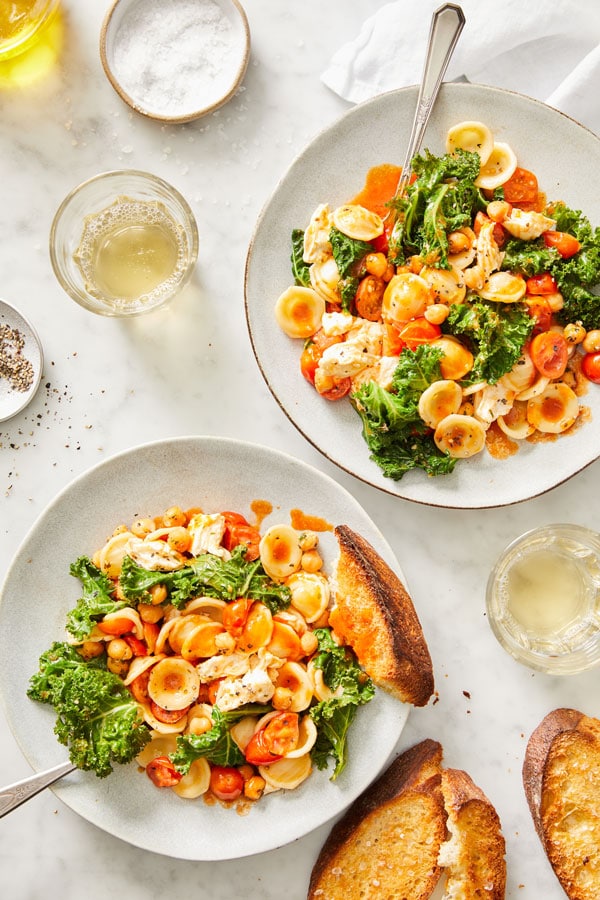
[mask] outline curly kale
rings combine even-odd
[[[291,255],[292,273],[294,277],[295,284],[306,287],[310,287],[309,265],[303,261],[304,245],[304,231],[301,229],[294,229],[291,236],[292,248]]]
[[[270,580],[259,560],[248,563],[245,559],[245,545],[239,545],[233,549],[229,561],[208,553],[203,554],[190,560],[188,565],[171,572],[150,571],[139,566],[129,557],[124,557],[119,583],[123,596],[130,602],[151,603],[150,589],[157,584],[165,585],[169,602],[180,609],[189,599],[199,596],[208,596],[228,601],[241,597],[260,601],[274,613],[289,606],[291,598],[289,587]]]
[[[117,611],[127,606],[126,602],[116,599],[114,595],[115,587],[113,582],[85,556],[80,556],[70,567],[70,574],[80,579],[83,589],[82,597],[78,600],[76,607],[67,614],[67,629],[78,640],[84,639],[92,630],[96,622],[108,613]]]
[[[195,760],[203,757],[215,765],[224,766],[237,766],[245,763],[245,757],[231,735],[230,728],[238,720],[249,715],[262,716],[271,711],[272,707],[258,704],[248,704],[235,710],[223,712],[215,705],[212,709],[212,727],[202,734],[191,734],[177,735],[177,749],[169,755],[177,771],[186,774]]]
[[[373,698],[375,691],[374,685],[359,666],[354,657],[347,649],[336,644],[329,629],[325,628],[314,631],[319,643],[318,650],[313,659],[314,665],[322,670],[324,682],[336,695],[325,701],[320,702],[310,709],[310,715],[318,728],[318,736],[311,755],[318,768],[322,769],[327,766],[330,758],[334,758],[335,764],[331,780],[335,780],[344,768],[347,760],[347,734],[359,706],[368,702]]]
[[[393,377],[391,390],[387,390],[374,381],[364,383],[350,397],[353,406],[361,417],[363,436],[369,448],[371,457],[378,465],[386,477],[399,481],[407,471],[420,467],[429,475],[447,474],[453,470],[456,460],[438,450],[434,442],[430,431],[420,417],[418,409],[420,395],[431,384],[441,378],[440,362],[443,352],[438,348],[424,344],[413,351],[407,348],[402,351]]]
[[[70,759],[78,768],[94,771],[98,777],[105,777],[113,771],[112,763],[127,763],[135,758],[150,738],[150,732],[143,722],[141,709],[119,677],[106,669],[106,655],[86,661],[72,645],[56,642],[40,658],[38,672],[32,676],[27,693],[30,698],[51,705],[57,713],[55,732],[60,742],[69,748]]]

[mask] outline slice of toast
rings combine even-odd
[[[533,732],[528,742],[523,767],[523,780],[525,792],[535,825],[549,860],[562,887],[570,900],[598,900],[600,896],[600,720],[588,717],[577,710],[561,708],[550,712]]]
[[[334,605],[330,617],[330,624],[340,639],[352,647],[365,671],[377,685],[402,701],[418,707],[426,705],[435,690],[432,663],[421,625],[409,594],[399,578],[366,540],[345,525],[334,528],[340,550],[334,578]]]
[[[484,793],[463,770],[444,769],[441,778],[441,786],[447,816],[447,825],[450,837],[441,847],[438,862],[446,871],[447,878],[443,900],[501,900],[505,897],[506,879],[505,843],[498,814]]]
[[[434,889],[441,872],[437,862],[440,846],[445,836],[445,815],[440,785],[442,752],[441,744],[428,739],[407,750],[395,759],[384,774],[357,799],[333,828],[318,857],[312,872],[307,900],[390,900],[427,900]]]

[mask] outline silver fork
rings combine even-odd
[[[33,775],[0,789],[0,818],[12,811],[22,804],[72,771],[76,768],[71,762],[67,761],[42,772]]]

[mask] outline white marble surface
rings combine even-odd
[[[252,355],[243,312],[243,275],[246,250],[258,212],[286,167],[307,142],[348,107],[318,80],[336,47],[352,37],[381,0],[306,0],[301,4],[245,0],[252,36],[252,56],[243,87],[225,108],[191,125],[164,127],[128,111],[107,82],[98,59],[98,33],[107,4],[98,0],[65,0],[65,42],[60,64],[41,82],[26,89],[0,92],[0,168],[2,179],[0,218],[0,295],[18,307],[36,326],[46,351],[42,387],[28,410],[0,426],[0,578],[40,510],[75,476],[111,454],[141,442],[182,434],[208,434],[241,437],[288,451],[333,476],[357,497],[393,546],[411,589],[433,656],[439,701],[410,715],[399,749],[428,736],[443,742],[446,764],[466,769],[493,800],[502,820],[508,848],[508,898],[558,900],[564,896],[540,848],[522,792],[520,773],[527,736],[549,709],[568,704],[599,716],[598,673],[561,680],[534,674],[511,660],[496,643],[484,618],[484,592],[489,569],[505,544],[534,525],[566,520],[598,528],[599,461],[543,497],[508,508],[466,512],[422,507],[381,494],[333,467],[302,439],[269,395]],[[200,255],[195,280],[169,310],[128,322],[99,318],[77,307],[60,289],[50,267],[47,246],[51,218],[63,197],[77,182],[102,170],[132,166],[155,172],[179,188],[194,208],[200,232]],[[185,863],[135,849],[81,820],[47,791],[0,821],[0,896],[31,900],[48,896],[102,898],[109,892],[137,900],[148,897],[244,898],[248,900],[300,900],[305,897],[311,866],[329,826],[293,844],[260,856],[224,863]],[[8,783],[31,773],[0,713],[1,780]]]

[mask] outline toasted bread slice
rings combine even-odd
[[[365,539],[345,525],[334,528],[340,549],[334,580],[334,607],[331,612],[330,623],[338,636],[353,649],[364,669],[377,685],[402,701],[419,707],[426,705],[434,691],[434,681],[432,663],[421,625],[408,592],[398,577]]]
[[[318,857],[312,872],[307,900],[390,900],[428,900],[440,876],[437,860],[441,843],[445,836],[445,815],[440,785],[442,750],[440,743],[427,739],[409,749],[395,759],[384,774],[358,798],[333,828]]]
[[[500,820],[494,807],[480,788],[476,786],[465,771],[453,769],[446,769],[442,771],[441,786],[446,811],[448,815],[447,822],[450,838],[441,847],[438,862],[447,872],[444,900],[504,900],[506,887],[505,841],[502,834]]]
[[[600,896],[600,720],[588,717],[576,710],[561,708],[549,713],[531,735],[527,747],[523,769],[523,781],[527,799],[535,825],[549,860],[569,900],[597,900]]]

